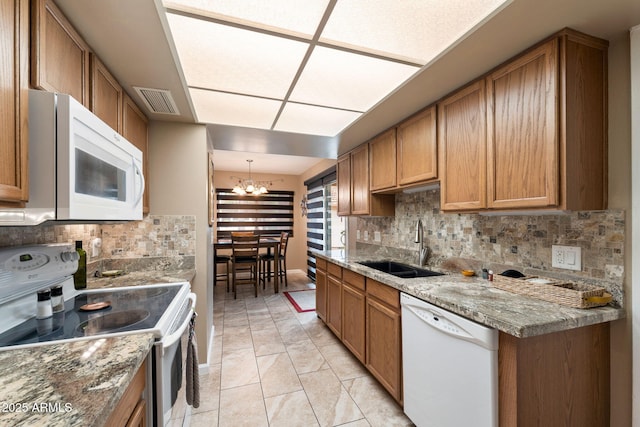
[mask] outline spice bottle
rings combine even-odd
[[[53,313],[57,313],[63,311],[64,311],[64,305],[63,290],[62,286],[58,286],[51,288],[51,304]]]
[[[46,289],[37,292],[37,311],[36,318],[41,319],[50,318],[52,315],[51,297],[51,293],[50,289]]]
[[[86,251],[82,247],[82,241],[76,241],[76,250],[79,256],[78,263],[78,267],[77,271],[73,275],[74,281],[74,285],[75,289],[85,289],[87,285],[86,272]]]

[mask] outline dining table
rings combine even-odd
[[[279,253],[280,237],[270,237],[266,236],[264,237],[260,237],[259,244],[259,248],[265,248],[269,256],[273,250],[274,258],[274,293],[279,293]],[[219,250],[225,250],[232,251],[232,243],[231,238],[222,238],[220,239],[216,239],[213,244],[214,256],[217,256]],[[216,277],[216,266],[214,262],[214,277]]]

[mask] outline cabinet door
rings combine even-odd
[[[148,119],[144,114],[127,94],[123,92],[123,128],[122,133],[124,137],[142,151],[143,155],[143,173],[146,178],[149,178],[148,157]],[[143,200],[143,213],[149,213],[150,209],[149,204],[149,185],[150,179],[145,179],[145,185]]]
[[[354,149],[351,153],[351,214],[356,215],[367,215],[370,213],[369,200],[369,159],[368,144],[364,144]]]
[[[326,322],[327,320],[327,279],[327,273],[322,270],[316,269],[316,313],[319,318]]]
[[[0,82],[2,86],[0,93],[0,166],[0,201],[17,202],[28,201],[28,72],[29,8],[27,0],[4,0],[0,9],[0,40],[2,44],[0,51],[0,63],[2,67],[0,74]]]
[[[366,366],[369,370],[398,402],[402,402],[402,388],[401,379],[402,375],[401,354],[401,316],[399,311],[379,302],[374,298],[366,297]]]
[[[122,123],[123,91],[121,86],[95,54],[90,54],[91,75],[90,94],[90,110],[117,132],[122,133]]]
[[[32,4],[31,81],[33,87],[49,91],[69,94],[89,109],[89,47],[75,30],[52,0],[34,0]]]
[[[338,199],[337,214],[341,216],[350,215],[351,213],[351,163],[350,154],[346,154],[338,158],[337,165],[337,185]]]
[[[339,338],[341,338],[342,328],[342,289],[341,291],[342,285],[341,280],[331,275],[327,275],[327,303],[326,324],[334,333]]]
[[[402,186],[432,180],[438,178],[437,163],[436,116],[436,108],[433,106],[399,125],[397,129],[397,164],[398,184]]]
[[[485,84],[482,79],[446,98],[438,104],[438,136],[440,155],[439,162],[440,166],[441,206],[442,211],[453,210],[478,210],[486,207],[486,117]]]
[[[557,131],[557,86],[558,40],[553,39],[487,76],[488,126],[487,140],[488,144],[488,208],[540,207],[553,206],[559,204],[559,145]]]
[[[380,135],[369,143],[370,167],[370,187],[371,191],[393,188],[397,186],[396,167],[396,133],[395,128]]]
[[[365,296],[364,292],[350,285],[347,282],[343,282],[342,291],[342,342],[361,362],[365,363]]]

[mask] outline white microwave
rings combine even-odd
[[[34,225],[50,220],[75,221],[79,222],[100,221],[141,220],[142,216],[144,184],[142,152],[72,97],[68,95],[30,89],[29,98],[29,201],[24,208],[0,208],[0,225]]]

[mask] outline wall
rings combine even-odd
[[[149,129],[149,163],[150,209],[155,215],[191,215],[195,217],[195,261],[196,275],[192,284],[192,290],[197,296],[196,310],[199,315],[196,325],[196,333],[198,344],[198,355],[201,365],[207,362],[209,345],[213,327],[213,284],[209,277],[212,267],[211,262],[212,258],[209,235],[210,229],[208,224],[207,187],[208,176],[207,169],[207,146],[205,126],[189,124],[162,122],[151,122]]]

